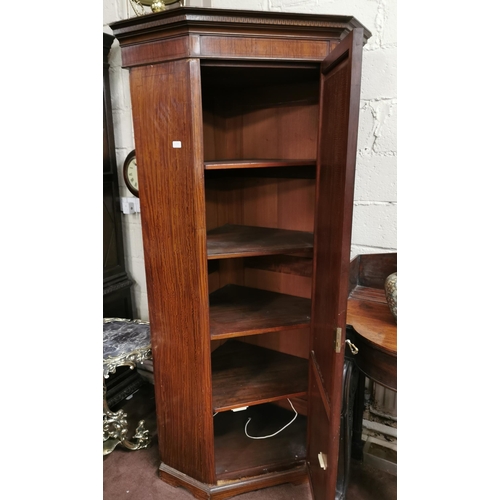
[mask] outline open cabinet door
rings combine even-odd
[[[313,304],[311,322],[311,344],[309,378],[308,439],[307,459],[314,500],[331,500],[335,498],[339,457],[340,426],[342,399],[342,384],[352,220],[356,153],[360,97],[361,64],[363,40],[363,28],[356,28],[324,59],[321,68],[320,114],[317,172],[313,289]]]

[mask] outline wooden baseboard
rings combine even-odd
[[[270,473],[238,480],[230,481],[220,481],[217,485],[206,484],[196,480],[162,463],[161,462],[159,470],[159,476],[162,480],[171,485],[177,487],[182,487],[191,492],[196,499],[201,500],[224,500],[240,494],[285,483],[301,484],[308,481],[306,463],[288,470]]]

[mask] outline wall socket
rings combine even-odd
[[[140,213],[140,205],[139,198],[133,197],[121,197],[120,200],[122,214],[131,214]]]

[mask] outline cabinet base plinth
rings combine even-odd
[[[239,494],[277,485],[285,483],[301,484],[308,481],[307,469],[305,463],[292,469],[264,474],[257,476],[243,478],[239,480],[226,481],[222,481],[218,484],[213,485],[200,482],[162,463],[159,468],[159,475],[160,479],[173,486],[178,487],[183,487],[192,493],[194,497],[200,500],[220,500],[227,499]]]

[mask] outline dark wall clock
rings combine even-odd
[[[124,162],[123,169],[124,180],[128,189],[134,196],[139,197],[138,175],[137,168],[137,164],[136,160],[135,149],[129,153]]]

